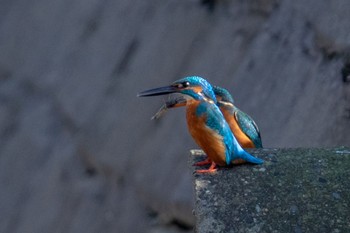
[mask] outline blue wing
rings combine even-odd
[[[220,110],[215,104],[210,103],[206,102],[201,102],[197,108],[197,113],[200,117],[204,112],[206,115],[206,125],[211,129],[215,131],[221,136],[222,136],[224,144],[225,144],[225,151],[226,163],[230,165],[231,159],[231,153],[233,150],[234,145],[235,147],[235,139],[233,136],[231,131]],[[237,141],[236,144],[238,144]]]
[[[262,144],[260,132],[257,125],[256,124],[252,118],[247,114],[235,107],[234,114],[235,117],[238,124],[242,130],[247,136],[251,140],[252,140],[256,148],[261,148],[263,147]]]

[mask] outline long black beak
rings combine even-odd
[[[179,90],[176,87],[172,86],[163,86],[165,87],[161,87],[148,90],[140,92],[137,96],[140,97],[153,96],[169,94],[177,92]]]

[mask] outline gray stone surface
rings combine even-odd
[[[173,110],[158,122],[150,121],[150,117],[156,112],[166,97],[144,99],[136,98],[136,93],[145,89],[167,84],[185,75],[201,75],[213,83],[227,87],[232,93],[238,107],[251,115],[260,127],[265,147],[310,147],[350,145],[350,86],[347,81],[348,72],[341,73],[349,62],[350,4],[349,0],[315,0],[305,1],[255,0],[251,1],[231,0],[216,0],[217,5],[212,12],[198,0],[74,0],[68,1],[46,0],[2,0],[0,6],[0,226],[0,232],[116,232],[146,232],[187,231],[194,224],[191,176],[185,156],[189,149],[196,147],[187,131],[183,109]]]
[[[226,168],[221,168],[214,174],[194,174],[196,228],[196,232],[299,232],[350,232],[350,148],[341,147],[330,149],[261,149],[251,150],[252,154],[264,159],[265,163],[259,166],[249,165],[243,165]],[[190,164],[203,159],[202,151],[192,151]]]

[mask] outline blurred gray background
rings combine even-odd
[[[230,90],[234,97],[236,105],[255,119],[260,128],[265,147],[330,147],[350,144],[350,2],[346,0],[296,0],[292,1],[272,0],[133,0],[76,0],[68,1],[46,0],[2,0],[0,6],[0,232],[191,232],[194,220],[191,175],[187,166],[188,150],[197,147],[187,132],[184,109],[170,110],[160,121],[150,121],[151,117],[167,97],[136,98],[137,92],[150,88],[166,85],[184,76],[199,75]]]

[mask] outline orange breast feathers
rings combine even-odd
[[[222,166],[226,166],[226,158],[225,154],[226,148],[224,142],[223,144],[222,136],[215,131],[210,128],[205,124],[206,118],[205,114],[199,117],[196,114],[196,109],[200,101],[190,100],[187,103],[186,111],[186,115],[189,132],[195,141],[203,150],[210,159],[217,164]]]
[[[224,117],[228,123],[230,128],[237,140],[241,147],[246,148],[255,148],[255,146],[252,140],[242,131],[237,122],[235,117],[227,110],[223,107],[220,107],[221,112],[223,113]]]

